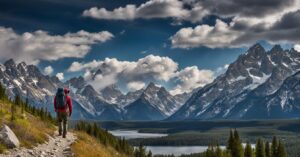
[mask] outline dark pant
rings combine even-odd
[[[57,116],[58,124],[59,132],[60,136],[62,134],[64,136],[66,136],[67,131],[67,127],[68,113],[66,112],[57,112]]]

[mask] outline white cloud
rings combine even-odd
[[[199,47],[203,46],[211,48],[218,48],[239,47],[248,46],[253,44],[260,40],[263,40],[273,44],[289,43],[296,44],[300,42],[300,37],[296,35],[300,32],[299,26],[298,22],[300,18],[300,0],[289,0],[285,1],[277,0],[267,0],[262,2],[258,0],[250,1],[231,0],[223,1],[214,0],[206,1],[198,1],[190,0],[190,4],[195,4],[190,8],[196,12],[194,12],[196,21],[193,21],[192,11],[190,11],[189,21],[196,22],[199,17],[205,18],[208,15],[215,15],[221,18],[226,18],[231,17],[232,21],[228,22],[224,22],[219,19],[217,20],[215,25],[211,26],[205,24],[201,24],[193,28],[190,27],[182,28],[170,38],[173,48],[183,48],[185,49]]]
[[[183,28],[178,31],[175,35],[170,38],[171,39],[172,47],[177,48],[192,48],[202,46],[213,48],[233,46],[236,46],[231,43],[236,40],[240,34],[240,32],[236,31],[233,30],[229,25],[224,22],[220,20],[217,20],[215,26],[210,26],[205,24],[196,26],[195,28],[187,27],[189,28]]]
[[[176,73],[174,82],[175,81],[177,85],[170,91],[172,95],[180,94],[186,92],[191,92],[193,89],[201,87],[207,84],[212,82],[214,79],[214,72],[210,70],[199,70],[197,66],[191,66],[193,67],[188,67]]]
[[[52,74],[54,70],[53,69],[51,66],[48,66],[44,68],[44,72],[47,76],[48,75]]]
[[[134,19],[136,15],[136,6],[134,5],[126,5],[126,7],[121,7],[117,8],[112,11],[110,11],[104,8],[101,8],[93,7],[88,10],[86,10],[83,12],[83,16],[91,17],[99,19],[105,19],[122,20],[127,20]]]
[[[145,83],[140,81],[135,81],[133,82],[129,82],[127,85],[128,89],[134,91],[139,90],[145,87]]]
[[[60,81],[64,80],[64,74],[62,73],[57,73],[56,76]]]
[[[135,90],[143,88],[147,83],[152,82],[162,85],[170,84],[170,86],[176,86],[177,90],[174,87],[174,93],[179,93],[191,91],[192,89],[197,87],[202,86],[212,81],[214,77],[213,72],[209,70],[199,70],[196,66],[188,67],[183,70],[179,71],[178,68],[178,64],[168,57],[164,57],[149,55],[136,61],[121,61],[114,58],[107,58],[103,60],[99,61],[93,61],[86,63],[80,63],[76,62],[71,65],[68,70],[73,72],[80,71],[85,71],[84,78],[98,90],[100,90],[111,84],[123,84],[127,90]],[[97,72],[97,75],[94,73]]]
[[[101,8],[93,7],[83,12],[83,16],[90,17],[98,19],[115,20],[131,20],[139,18],[149,19],[154,18],[169,18],[184,19],[184,18],[189,16],[189,11],[184,8],[184,4],[182,1],[176,0],[150,0],[138,6],[130,4],[123,7],[116,8],[111,11],[106,9],[107,8]]]
[[[84,64],[77,62],[73,62],[71,66],[70,66],[68,70],[69,72],[73,72],[80,71],[84,69],[92,69],[97,67],[103,63],[99,62],[95,61],[97,60],[93,60],[93,61],[86,64]]]
[[[299,52],[300,52],[300,45],[294,45],[294,49]]]
[[[26,32],[22,34],[17,34],[14,30],[10,28],[0,27],[0,58],[5,60],[8,59],[13,58],[17,61],[24,61],[28,63],[37,63],[41,60],[57,60],[63,58],[71,57],[76,58],[81,58],[85,56],[90,50],[92,45],[97,43],[101,43],[111,39],[114,36],[109,32],[105,31],[94,33],[90,33],[82,30],[75,33],[67,33],[63,35],[51,35],[47,32],[40,30],[33,32]]]

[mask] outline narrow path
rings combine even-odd
[[[0,155],[2,157],[2,156],[5,157],[73,157],[74,155],[72,152],[70,147],[72,143],[76,140],[76,135],[75,137],[74,133],[68,132],[67,137],[65,138],[60,137],[62,136],[54,135],[54,137],[49,137],[49,141],[43,144],[37,145],[39,146],[32,148],[34,149],[29,149],[23,148],[15,149],[9,152],[8,154],[4,155]]]

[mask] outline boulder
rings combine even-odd
[[[1,128],[0,133],[0,143],[1,143],[7,147],[8,148],[15,148],[20,146],[20,143],[18,139],[12,130],[6,125],[5,125]]]

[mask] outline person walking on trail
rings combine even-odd
[[[61,136],[64,138],[65,138],[67,133],[67,123],[68,117],[70,117],[72,113],[72,101],[70,96],[69,95],[70,90],[67,88],[58,88],[57,92],[54,98],[54,104],[55,112],[57,113],[57,117],[59,132],[59,136],[63,135]]]

